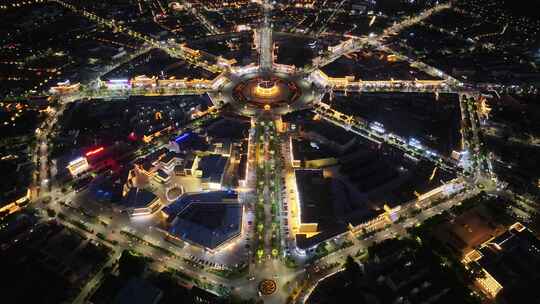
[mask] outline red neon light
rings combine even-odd
[[[85,154],[88,157],[94,155],[104,150],[104,147],[100,147],[96,149],[90,151]]]

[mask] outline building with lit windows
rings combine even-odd
[[[73,93],[79,91],[80,87],[80,83],[71,84],[69,80],[68,80],[64,82],[57,83],[57,85],[52,87],[49,89],[50,93],[55,94],[66,94]]]
[[[160,167],[160,169],[161,169],[169,174],[174,171],[174,167],[183,165],[186,155],[182,153],[177,153],[173,151],[169,151],[161,157],[160,157],[158,162],[156,165]]]
[[[144,174],[150,178],[152,178],[156,172],[159,168],[158,166],[161,159],[167,155],[168,151],[166,148],[161,148],[149,154],[144,157],[137,159],[135,163],[135,167],[138,171],[140,173]]]
[[[27,190],[22,189],[18,190],[18,189],[6,194],[2,194],[2,201],[0,201],[0,215],[9,214],[19,211],[21,207],[29,201],[30,197],[30,189],[25,189]]]
[[[132,187],[123,198],[121,202],[117,208],[120,211],[128,213],[130,217],[136,217],[141,216],[150,215],[158,211],[161,206],[159,198],[153,193],[147,190],[135,187]]]
[[[153,177],[158,183],[162,183],[163,184],[167,183],[171,180],[172,176],[171,174],[162,169],[158,169],[154,175]]]
[[[212,154],[210,155],[202,156],[198,164],[198,174],[202,180],[202,185],[203,189],[217,190],[221,189],[225,172],[230,158],[217,154]]]
[[[527,298],[532,299],[534,294],[538,295],[538,293],[524,286],[537,286],[540,281],[540,276],[537,270],[540,269],[540,240],[528,229],[517,221],[501,234],[486,241],[475,249],[469,252],[464,258],[463,263],[470,267],[471,263],[477,264],[485,276],[476,278],[475,285],[491,299],[500,298],[500,293],[503,293],[502,297],[508,299],[514,298],[518,292],[522,298]]]
[[[89,168],[89,164],[86,157],[79,157],[69,162],[67,168],[72,176],[77,176],[84,172],[86,172]]]

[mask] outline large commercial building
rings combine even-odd
[[[325,177],[323,169],[296,169],[295,173],[296,187],[298,195],[297,199],[299,206],[298,216],[300,222],[296,237],[296,245],[300,251],[312,250],[320,243],[349,230],[360,230],[369,231],[380,229],[391,222],[394,209],[390,208],[386,210],[374,210],[363,206],[359,206],[357,202],[351,201],[335,179]]]
[[[170,240],[175,241],[181,240],[201,247],[210,251],[214,251],[224,246],[234,239],[240,236],[242,225],[242,216],[243,212],[242,207],[238,202],[238,196],[236,192],[230,191],[211,191],[213,192],[187,193],[183,195],[173,203],[163,208],[161,213],[169,224],[168,235]]]

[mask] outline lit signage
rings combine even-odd
[[[85,171],[89,168],[88,160],[84,157],[79,157],[69,162],[67,168],[73,176],[75,176]]]
[[[107,81],[110,83],[119,84],[129,83],[129,79],[112,79]]]
[[[97,154],[103,151],[104,149],[104,147],[100,147],[96,149],[90,151],[85,154],[86,156],[87,157]]]
[[[190,133],[185,133],[181,135],[175,139],[175,142],[179,143],[186,139],[192,134]]]
[[[69,163],[70,167],[71,166],[75,165],[83,161],[85,161],[85,158],[84,157],[80,157],[76,159],[75,159],[70,162]]]

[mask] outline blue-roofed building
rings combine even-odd
[[[188,242],[212,250],[214,250],[233,238],[239,236],[241,231],[241,226],[242,208],[239,204],[223,203],[192,203],[179,214],[172,223],[169,234]]]
[[[160,206],[159,199],[156,195],[149,191],[141,188],[134,187],[129,189],[129,190],[122,200],[119,207],[121,211],[128,212],[131,217],[146,215],[152,214],[158,210]]]
[[[215,191],[201,193],[185,194],[176,201],[162,210],[163,213],[167,218],[170,225],[168,232],[170,238],[185,241],[191,244],[203,247],[209,250],[215,250],[237,237],[241,235],[242,217],[243,211],[242,207],[238,202],[238,194],[233,191]]]
[[[212,154],[201,157],[198,166],[198,171],[200,171],[200,176],[202,180],[202,184],[201,184],[204,189],[209,189],[216,190],[221,189],[223,178],[228,162],[229,158],[218,154]]]
[[[222,191],[201,192],[193,193],[185,193],[174,202],[163,208],[162,211],[163,216],[171,221],[185,208],[192,203],[203,202],[213,202],[236,203],[238,200],[238,193],[234,191],[227,191]]]
[[[175,150],[179,152],[200,151],[207,151],[210,146],[205,138],[197,133],[189,131],[177,136],[170,139],[170,144],[175,147],[174,151]]]

